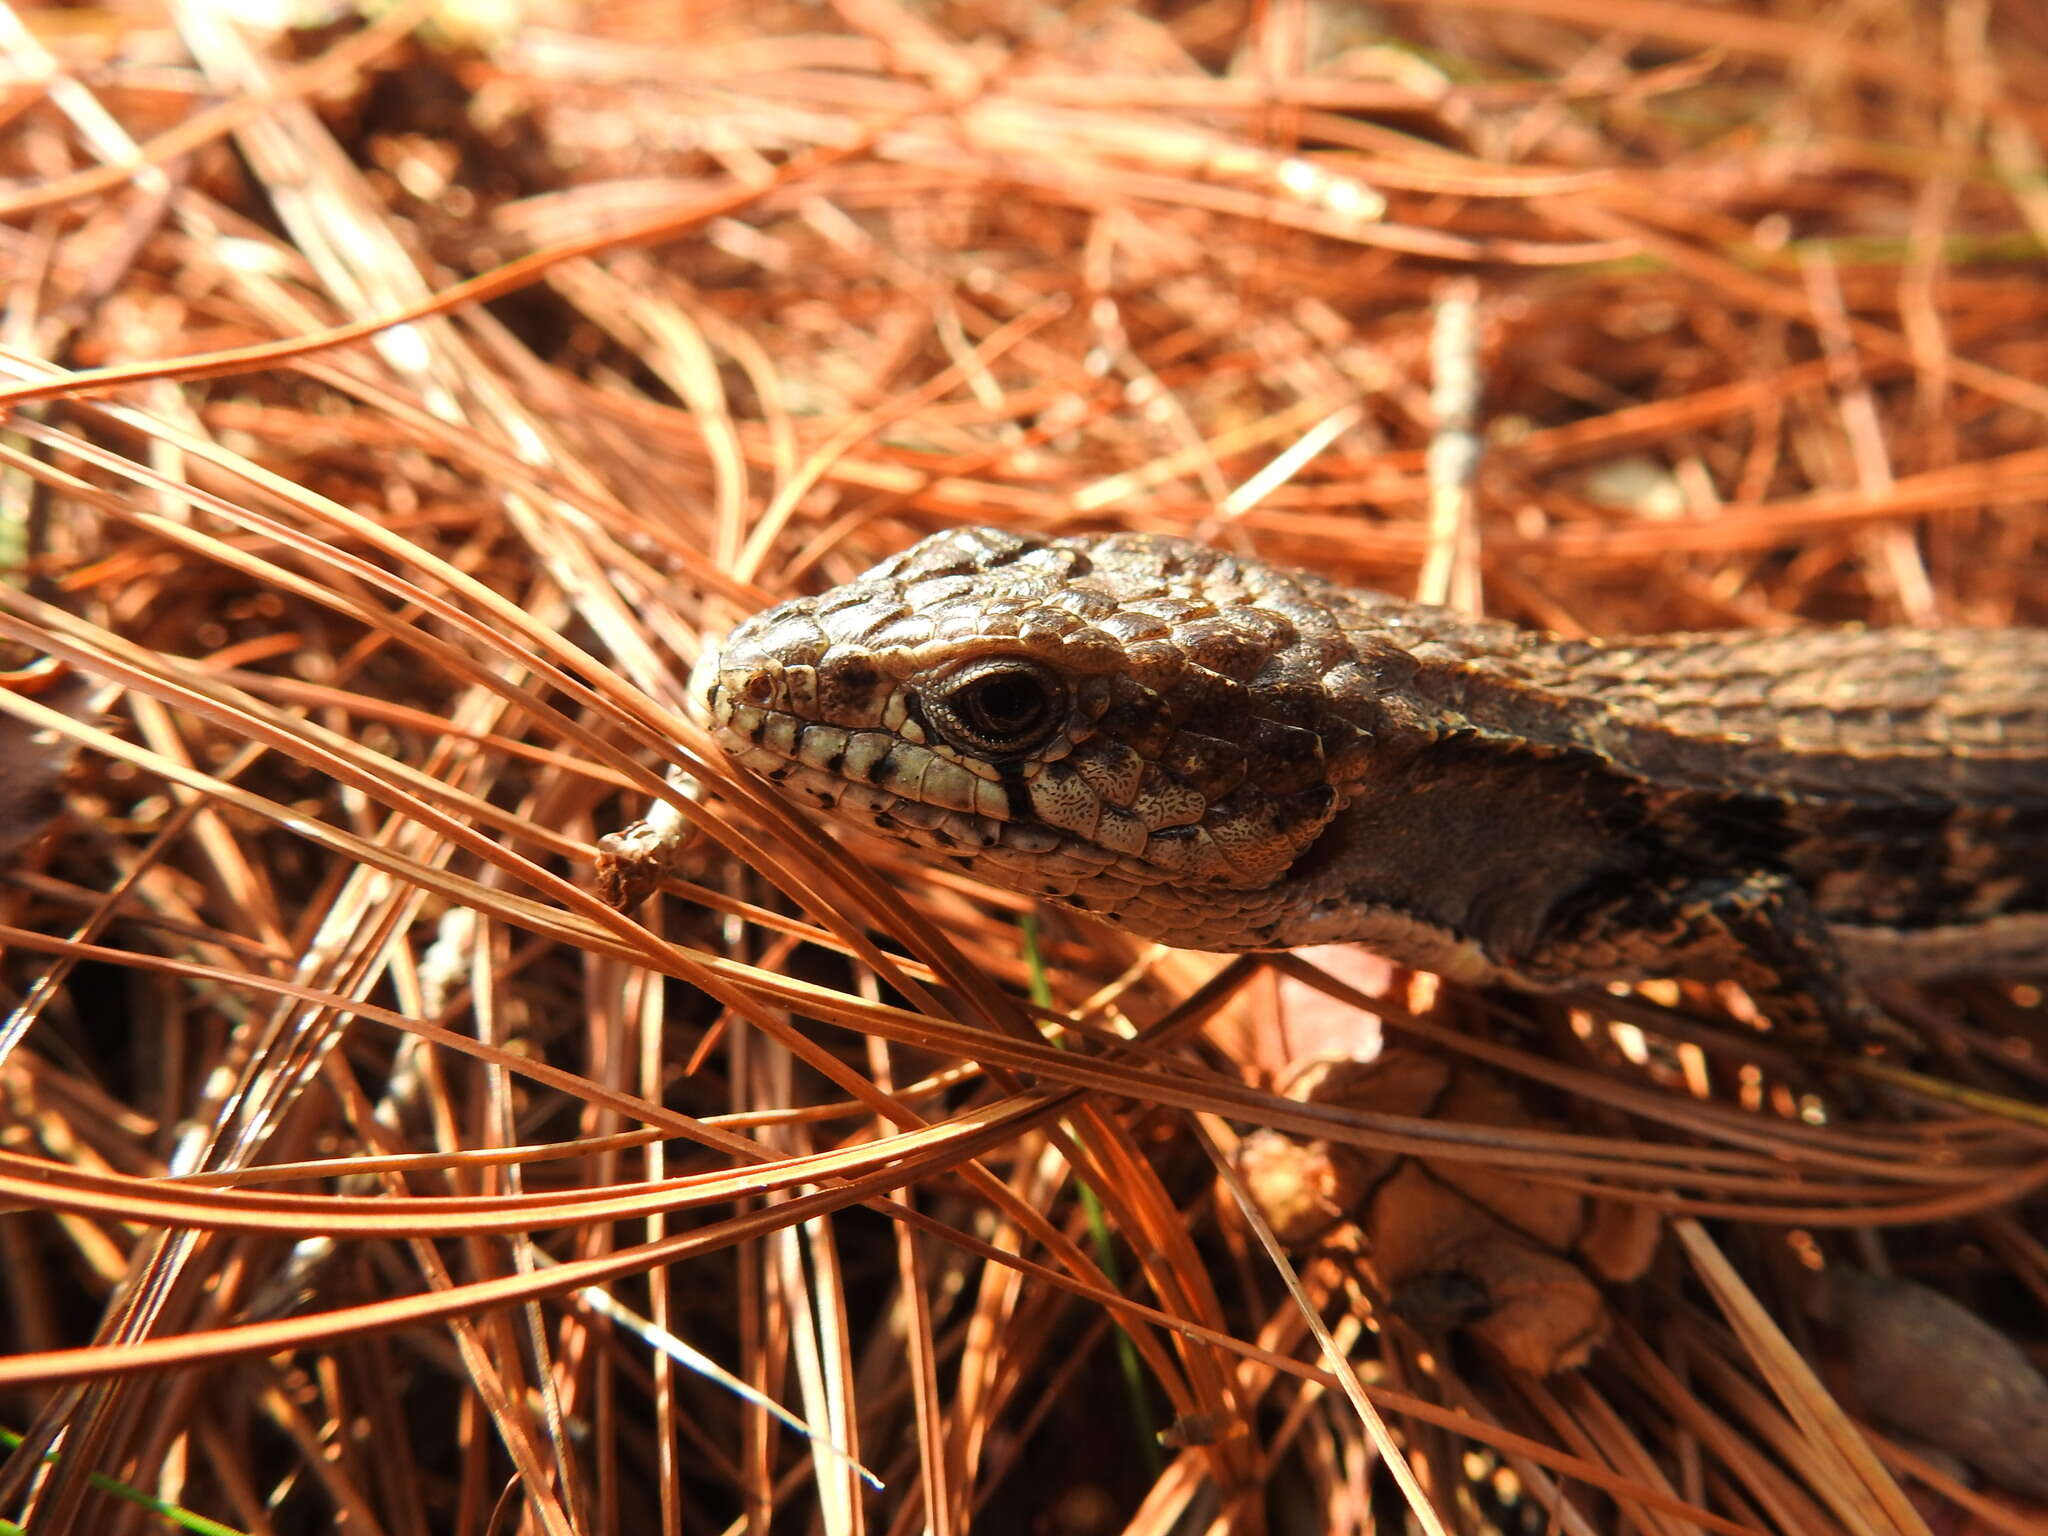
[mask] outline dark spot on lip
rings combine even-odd
[[[1028,783],[1023,775],[1022,762],[1015,760],[999,760],[995,765],[1005,796],[1010,819],[1015,822],[1023,822],[1032,819],[1033,810]]]

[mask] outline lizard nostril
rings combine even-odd
[[[763,672],[749,677],[739,691],[743,702],[755,706],[765,706],[773,702],[777,691],[773,676]]]

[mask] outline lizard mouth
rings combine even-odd
[[[751,673],[724,673],[705,692],[715,736],[732,759],[811,807],[849,817],[877,835],[972,864],[1011,865],[1034,872],[1027,888],[1046,895],[1066,895],[1074,882],[1061,881],[1045,861],[1053,854],[1084,850],[1089,846],[1037,823],[1014,820],[1009,790],[1000,779],[981,778],[935,750],[887,731],[855,729],[806,720],[790,712],[745,701],[773,696]]]

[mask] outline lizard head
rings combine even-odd
[[[974,528],[935,535],[838,589],[780,604],[739,625],[701,677],[719,740],[732,756],[797,799],[1015,891],[1056,898],[1145,932],[1187,933],[1172,917],[1176,891],[1264,893],[1330,821],[1346,782],[1362,771],[1363,733],[1329,706],[1326,676],[1354,654],[1307,578],[1248,564],[1186,541],[1139,535],[1045,539]]]

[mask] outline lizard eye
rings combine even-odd
[[[967,665],[925,692],[923,701],[928,719],[954,747],[981,755],[1020,755],[1049,739],[1062,720],[1067,688],[1049,669],[1023,658],[1004,658]]]

